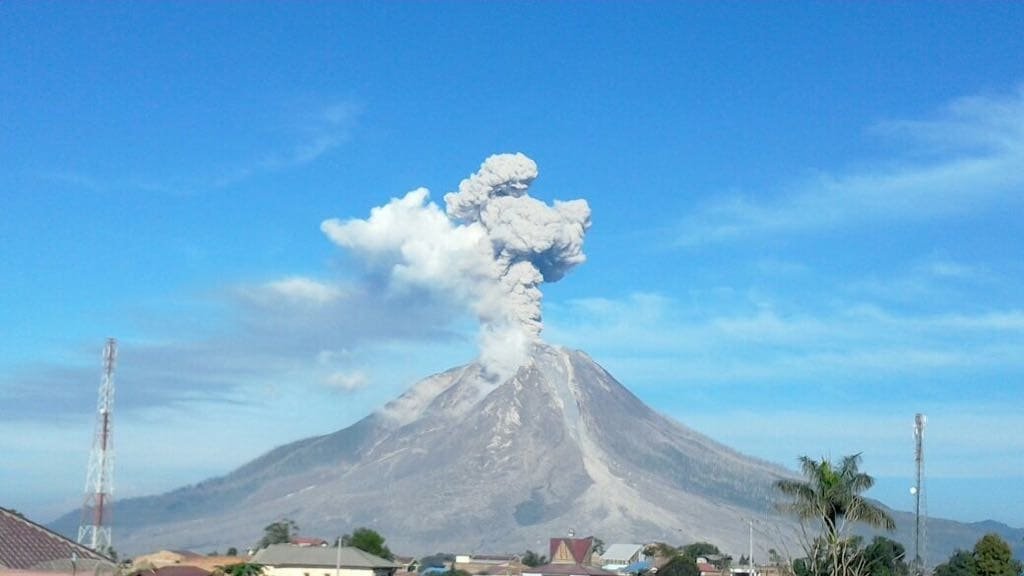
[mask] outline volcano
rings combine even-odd
[[[249,546],[258,541],[265,525],[286,518],[294,520],[304,533],[329,539],[365,525],[386,535],[390,548],[403,553],[460,552],[501,552],[543,549],[548,537],[572,532],[597,535],[607,542],[711,542],[737,557],[749,549],[748,521],[757,521],[758,531],[754,552],[762,559],[769,548],[795,551],[785,535],[793,525],[773,512],[773,482],[793,474],[779,466],[741,454],[650,409],[583,352],[538,343],[527,361],[512,378],[496,383],[480,363],[468,364],[424,379],[379,410],[343,430],[283,445],[224,476],[160,495],[120,501],[117,510],[117,547],[127,554],[168,548],[206,551]],[[963,534],[955,545],[969,549],[976,531],[948,521]],[[54,525],[70,534],[78,515],[70,513]],[[898,524],[912,527],[913,517],[896,514]],[[933,540],[946,528],[933,524]]]

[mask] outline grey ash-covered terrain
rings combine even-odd
[[[710,541],[738,557],[748,547],[748,519],[756,519],[755,557],[764,558],[768,548],[797,552],[791,539],[792,522],[774,513],[773,481],[793,473],[779,466],[742,455],[650,409],[584,353],[540,344],[534,348],[529,362],[507,381],[492,384],[479,364],[471,364],[423,379],[400,397],[347,429],[283,445],[222,477],[160,495],[117,502],[115,540],[118,550],[130,554],[161,548],[207,550],[250,546],[260,538],[263,526],[286,517],[295,520],[304,533],[328,539],[367,525],[385,534],[393,551],[410,554],[436,552],[510,552],[544,548],[549,537],[574,532],[613,541]],[[968,548],[986,531],[1000,531],[1011,543],[1019,543],[1024,532],[993,523],[976,525],[933,520],[930,531],[932,561],[942,561],[955,547]],[[896,512],[900,541],[912,541],[913,516]],[[64,534],[73,534],[79,514],[71,513],[54,523]]]

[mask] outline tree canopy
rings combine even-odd
[[[682,553],[695,559],[701,557],[716,556],[722,554],[721,553],[718,547],[708,542],[693,542],[682,547]]]
[[[264,534],[257,546],[258,549],[265,548],[273,544],[286,543],[290,542],[293,536],[298,530],[298,526],[293,520],[287,519],[279,520],[264,527]]]
[[[240,562],[223,566],[217,566],[214,572],[215,576],[262,576],[265,571],[264,565],[258,563],[244,562]]]
[[[694,558],[684,554],[674,556],[670,561],[660,568],[657,572],[658,576],[700,576],[700,571],[696,563]]]
[[[788,501],[780,504],[780,508],[797,516],[804,531],[803,545],[806,556],[801,566],[794,565],[794,569],[814,575],[841,576],[862,576],[866,574],[865,557],[861,554],[860,539],[848,535],[848,526],[854,523],[862,523],[872,527],[894,530],[895,523],[885,510],[865,498],[862,494],[873,486],[874,478],[859,470],[860,454],[843,457],[838,465],[825,458],[817,461],[804,455],[799,459],[804,480],[781,479],[775,485]],[[806,522],[812,523],[812,534],[807,531]]]
[[[390,560],[393,559],[393,555],[385,544],[385,538],[374,530],[366,527],[359,527],[350,534],[344,535],[341,540],[342,546],[351,546],[376,556]]]
[[[982,537],[975,545],[973,553],[977,576],[1017,576],[1022,570],[1021,562],[1013,559],[1011,550],[1007,542],[998,535],[993,533],[989,533]]]
[[[991,533],[984,536],[976,542],[973,551],[958,550],[952,554],[946,562],[936,566],[933,572],[934,576],[1017,576],[1024,568],[1021,562],[1013,558],[1010,546],[1003,538],[996,534]]]
[[[531,550],[526,550],[520,558],[521,563],[526,566],[533,567],[539,566],[547,563],[547,557],[539,554]]]
[[[906,555],[904,546],[898,542],[882,536],[875,536],[870,544],[866,546],[863,552],[866,571],[869,576],[909,576],[910,568],[906,561]]]
[[[784,479],[776,481],[777,488],[791,500],[782,506],[783,510],[793,513],[802,520],[819,521],[827,537],[834,539],[840,536],[845,522],[860,522],[870,526],[894,530],[895,524],[891,517],[881,508],[864,498],[862,494],[874,485],[874,478],[858,469],[862,456],[858,453],[844,457],[838,466],[827,459],[815,460],[806,456],[800,457],[801,471],[805,477],[804,481]]]

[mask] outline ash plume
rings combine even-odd
[[[539,173],[535,162],[521,153],[492,155],[484,161],[479,170],[461,182],[457,191],[444,195],[446,211],[429,201],[429,191],[422,187],[373,210],[368,219],[325,220],[320,228],[333,242],[364,258],[369,265],[385,272],[393,290],[427,290],[470,309],[480,320],[480,360],[493,376],[507,377],[526,360],[531,345],[539,340],[542,327],[540,283],[559,281],[570,269],[586,260],[581,246],[590,222],[590,210],[585,200],[555,201],[551,206],[528,195],[528,189]]]

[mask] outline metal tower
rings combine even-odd
[[[913,570],[916,575],[925,575],[927,541],[926,528],[927,515],[924,479],[924,448],[923,444],[926,421],[926,416],[918,412],[915,416],[914,434],[915,443],[916,482],[911,491],[915,498],[915,556],[913,562]]]
[[[82,518],[78,533],[78,542],[102,554],[108,554],[112,544],[110,520],[113,488],[112,481],[113,470],[112,415],[114,396],[114,372],[117,356],[117,341],[113,338],[108,338],[103,353],[103,374],[98,396],[98,410],[85,487],[85,498],[82,510]]]

